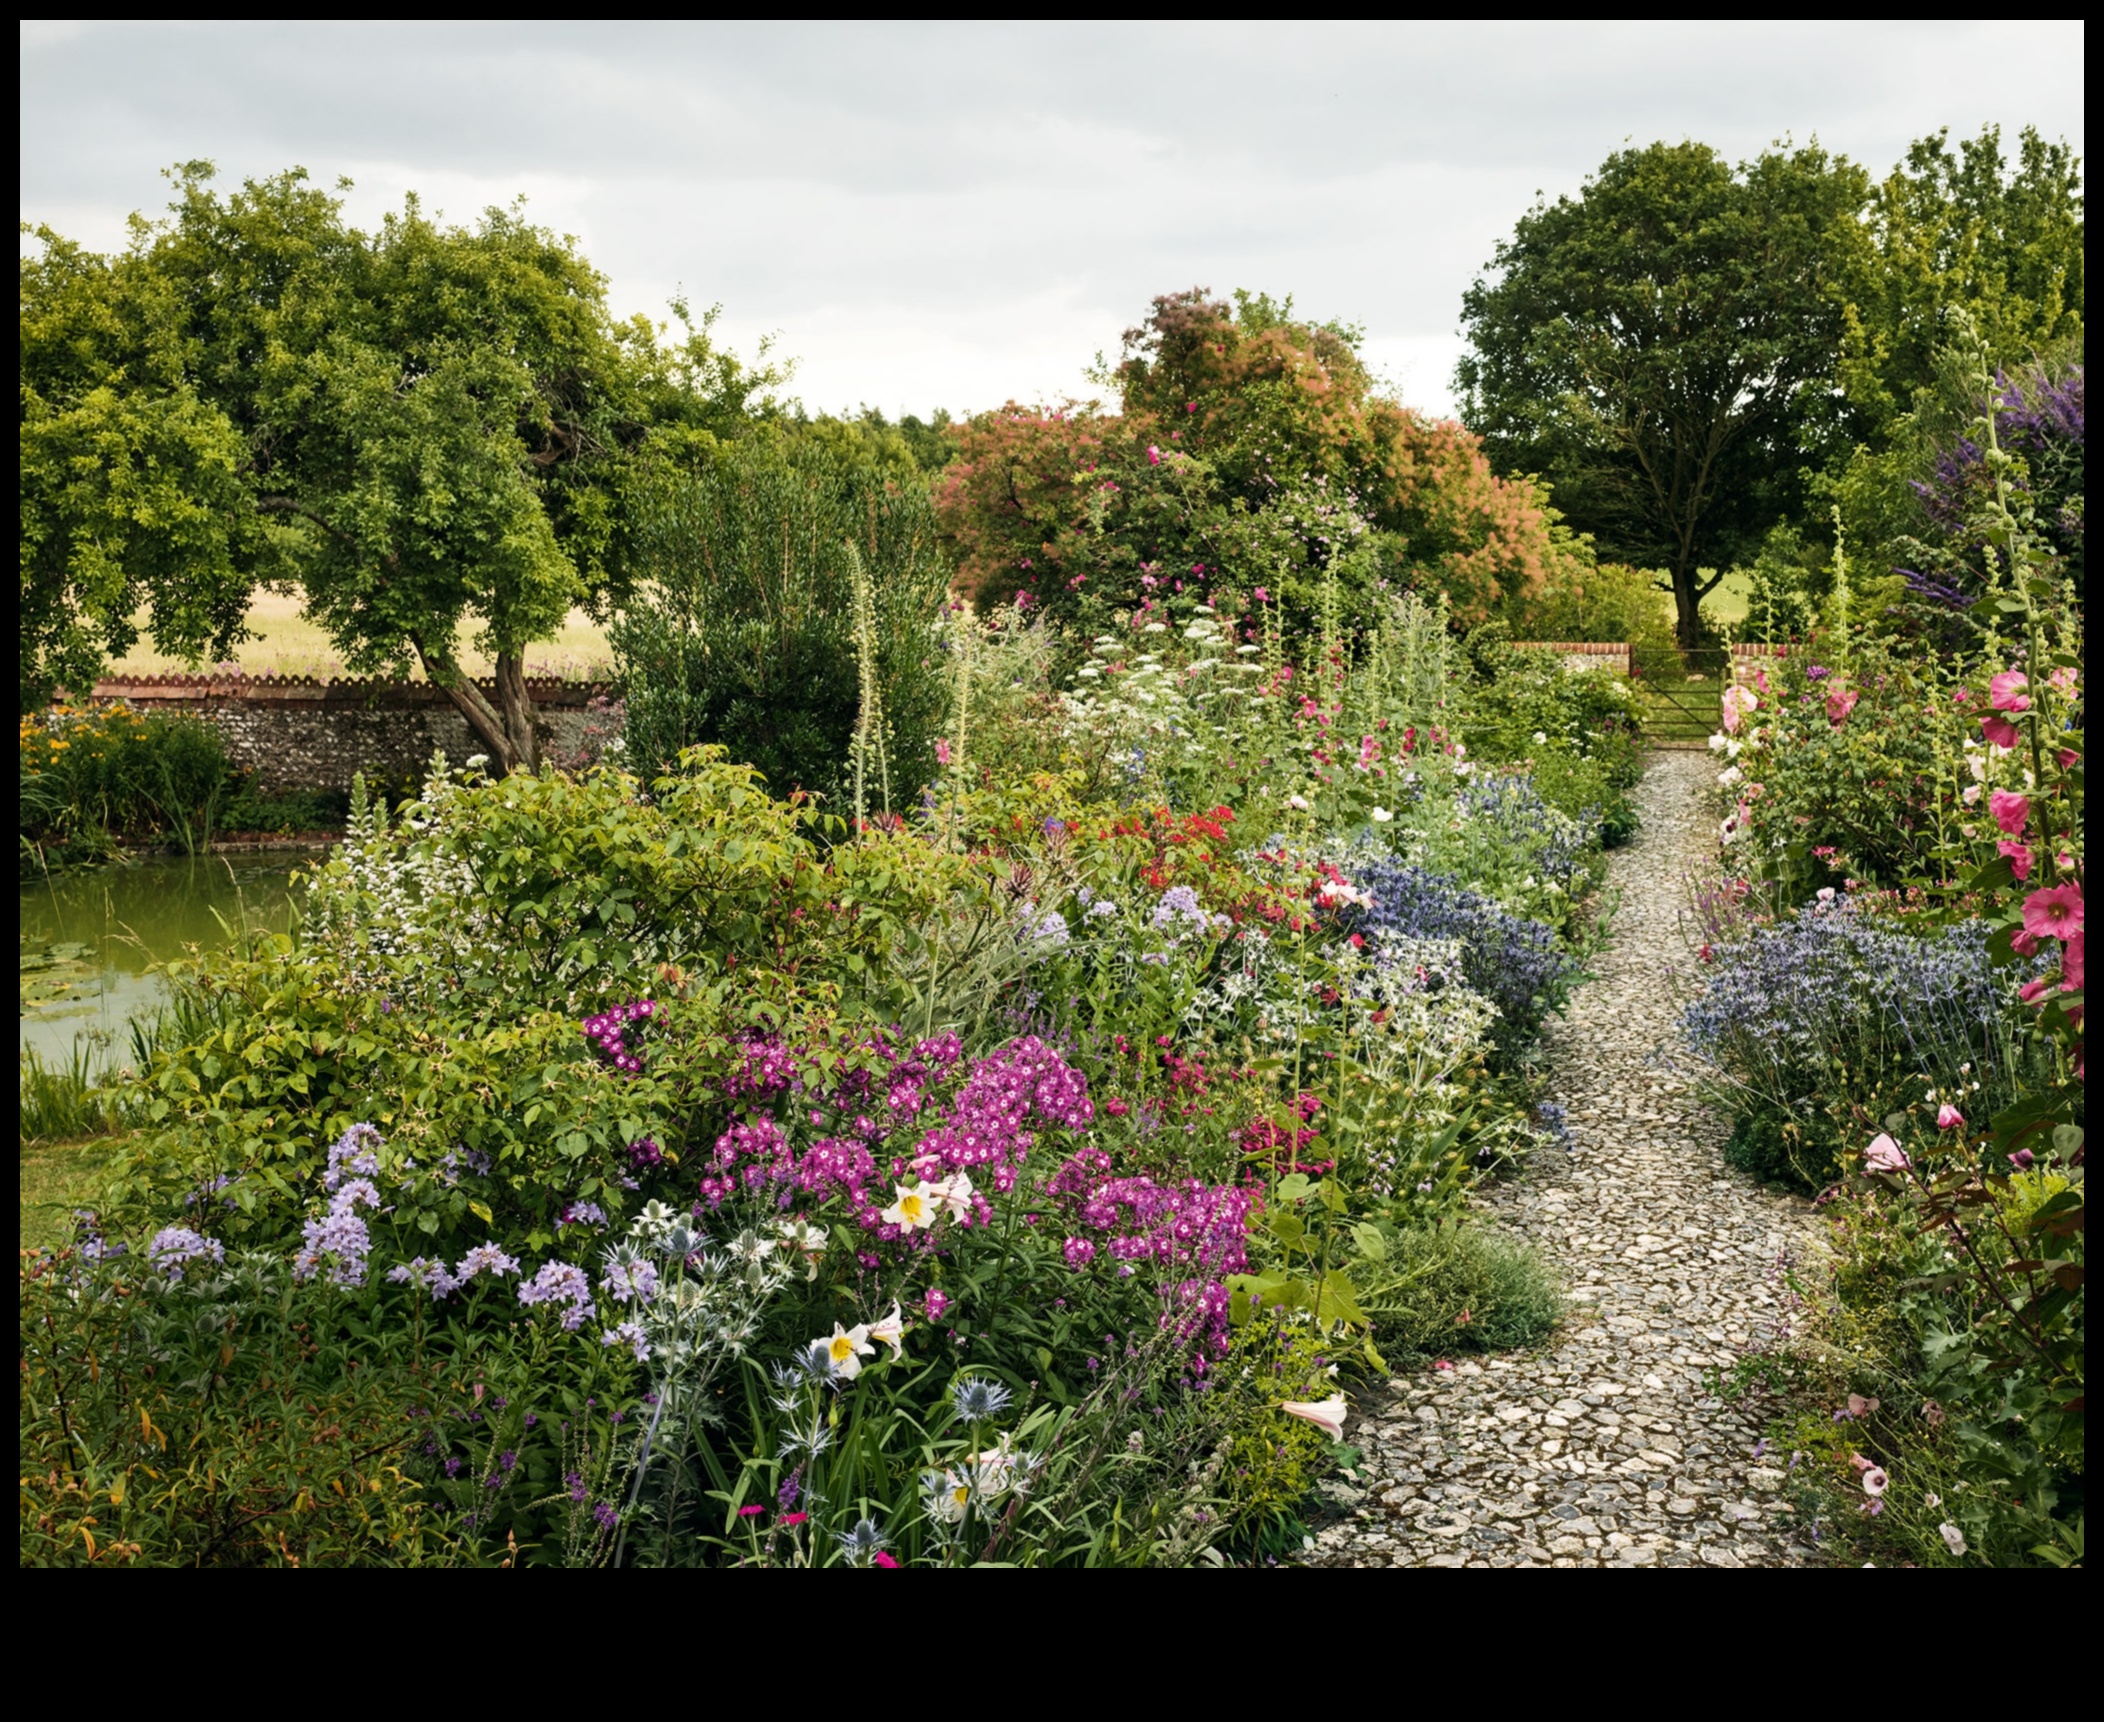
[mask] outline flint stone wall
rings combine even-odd
[[[142,711],[190,711],[220,727],[234,765],[254,774],[255,787],[266,793],[348,789],[356,772],[385,785],[420,779],[435,748],[455,763],[485,750],[443,691],[427,683],[357,680],[335,681],[216,674],[105,678],[93,690],[96,704],[121,703]],[[535,706],[543,753],[572,757],[581,749],[592,700],[612,696],[608,684],[529,680],[526,685]],[[476,685],[496,704],[494,682]]]

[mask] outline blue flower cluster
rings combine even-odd
[[[1809,904],[1788,920],[1757,928],[1744,940],[1712,948],[1707,990],[1684,1014],[1685,1031],[1698,1049],[1753,1087],[1790,1102],[1816,1093],[1829,1071],[1901,1066],[1932,1080],[1949,1081],[1969,1062],[1997,1060],[2015,999],[2013,975],[1996,971],[1986,952],[1987,930],[1980,922],[1959,923],[1924,937],[1901,930],[1886,918],[1864,913],[1848,898]]]
[[[1501,1016],[1490,1033],[1494,1046],[1507,1058],[1521,1053],[1535,1037],[1546,1014],[1561,1007],[1579,971],[1575,960],[1559,946],[1555,932],[1544,923],[1510,914],[1491,899],[1446,876],[1384,858],[1366,858],[1353,864],[1354,877],[1374,898],[1372,908],[1360,912],[1356,930],[1363,931],[1377,953],[1386,940],[1457,939],[1462,945],[1461,979],[1496,1006]]]

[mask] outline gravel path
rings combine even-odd
[[[1774,1326],[1780,1312],[1774,1273],[1780,1254],[1804,1246],[1812,1234],[1809,1204],[1760,1192],[1724,1166],[1719,1121],[1697,1103],[1676,1056],[1675,1003],[1662,969],[1687,960],[1677,925],[1682,870],[1715,840],[1696,794],[1713,768],[1706,753],[1657,754],[1639,790],[1644,825],[1635,843],[1611,857],[1610,885],[1621,890],[1611,946],[1545,1042],[1552,1096],[1567,1106],[1575,1150],[1539,1153],[1523,1178],[1488,1192],[1485,1216],[1539,1246],[1567,1287],[1568,1319],[1546,1349],[1429,1369],[1362,1396],[1345,1437],[1363,1448],[1356,1481],[1326,1486],[1337,1520],[1318,1532],[1310,1564],[1426,1566],[1782,1566],[1806,1561],[1780,1508],[1781,1472],[1756,1460],[1754,1419],[1704,1391],[1703,1377]]]

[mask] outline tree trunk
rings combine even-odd
[[[1684,568],[1676,566],[1671,571],[1676,609],[1676,627],[1677,641],[1683,653],[1692,654],[1700,645],[1701,628],[1699,607],[1702,594],[1699,588],[1699,570],[1691,566]]]
[[[488,754],[495,776],[538,769],[539,756],[533,706],[525,690],[522,655],[499,653],[496,680],[502,711],[494,706],[450,658],[434,663],[418,638],[410,639],[429,679],[442,689]]]
[[[526,689],[522,652],[505,652],[497,655],[496,678],[504,725],[513,755],[513,769],[539,770],[540,758],[534,707]]]

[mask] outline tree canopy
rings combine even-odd
[[[1699,572],[1749,558],[1774,522],[1799,504],[1808,452],[1831,447],[1846,431],[1833,371],[1847,325],[1848,288],[1860,277],[1867,241],[1856,218],[1870,189],[1863,170],[1816,147],[1772,151],[1736,170],[1704,144],[1681,142],[1613,154],[1577,195],[1535,205],[1464,298],[1464,322],[1472,347],[1456,371],[1467,417],[1502,473],[1540,473],[1574,528],[1593,534],[1603,556],[1670,571],[1683,645],[1696,643],[1699,601],[1718,577]]]
[[[666,345],[646,319],[615,320],[602,280],[571,241],[528,223],[518,209],[488,209],[472,227],[442,226],[412,197],[370,234],[346,226],[339,197],[313,187],[298,168],[219,196],[208,163],[175,169],[176,197],[165,221],[135,220],[124,252],[98,257],[44,227],[21,267],[23,700],[91,681],[103,653],[128,649],[140,607],[159,649],[184,657],[232,647],[256,586],[290,582],[354,670],[406,673],[414,663],[445,688],[500,767],[529,763],[538,755],[522,667],[525,646],[552,636],[573,606],[603,608],[623,596],[635,559],[623,499],[654,464],[691,464],[738,424],[775,374],[740,366],[677,306],[685,336]],[[497,664],[495,703],[462,674],[455,643],[465,624]]]
[[[958,459],[938,479],[938,509],[968,589],[1023,600],[1092,629],[1154,590],[1228,582],[1245,592],[1262,585],[1305,619],[1325,572],[1335,572],[1353,604],[1383,584],[1447,591],[1463,618],[1486,616],[1507,594],[1532,589],[1561,544],[1535,484],[1497,479],[1473,436],[1453,422],[1430,420],[1382,394],[1357,353],[1357,330],[1294,318],[1290,302],[1242,292],[1232,305],[1198,289],[1156,298],[1148,320],[1125,333],[1121,358],[1104,376],[1120,393],[1119,411],[1088,403],[1043,410],[1009,405],[958,427]]]

